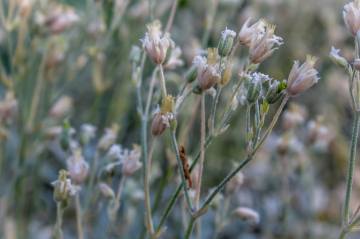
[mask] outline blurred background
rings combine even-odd
[[[68,119],[72,127],[79,132],[82,123],[90,123],[97,127],[96,137],[83,149],[85,159],[91,164],[97,143],[106,128],[117,122],[120,127],[116,142],[126,148],[140,143],[140,119],[137,112],[136,89],[132,81],[133,65],[128,61],[132,44],[141,47],[140,39],[145,37],[146,24],[158,18],[165,29],[173,2],[169,0],[60,0],[56,1],[34,0],[1,0],[0,55],[1,62],[0,107],[6,103],[5,94],[15,87],[16,106],[19,110],[10,115],[3,113],[1,122],[0,221],[0,238],[52,238],[56,215],[56,204],[51,183],[57,179],[59,170],[66,167],[58,140],[63,120]],[[283,38],[284,44],[259,66],[258,71],[278,80],[286,79],[295,60],[305,61],[307,53],[319,58],[315,66],[321,78],[318,83],[299,96],[291,98],[273,131],[253,161],[242,170],[244,177],[243,184],[232,194],[223,191],[213,204],[212,209],[201,218],[201,238],[337,238],[341,228],[341,214],[345,196],[347,170],[354,115],[349,103],[348,76],[346,70],[335,67],[328,56],[332,46],[341,50],[340,55],[350,62],[354,62],[354,41],[342,18],[343,6],[349,2],[345,0],[215,0],[201,1],[179,0],[171,31],[171,38],[182,51],[180,58],[183,62],[173,69],[166,69],[165,77],[169,94],[177,95],[185,82],[185,75],[194,57],[207,47],[216,47],[225,27],[238,33],[243,23],[251,16],[253,23],[262,18],[277,26],[275,34]],[[246,156],[245,135],[245,108],[241,103],[230,121],[230,129],[213,141],[206,153],[202,189],[202,199]],[[126,181],[117,218],[108,238],[139,238],[143,229],[145,208],[140,170]],[[169,138],[165,133],[156,143],[151,174],[151,201],[155,200],[156,193],[170,167],[171,176],[166,183],[158,209],[153,215],[154,224],[158,224],[179,182],[177,168],[170,166],[174,157]],[[179,113],[178,144],[185,146],[190,161],[200,149],[200,124],[199,95],[192,94]],[[102,238],[109,220],[106,209],[107,202],[104,197],[92,205],[92,213],[84,223],[85,238]],[[167,229],[162,238],[183,238],[188,218],[183,215],[186,205],[181,195],[165,224]],[[224,109],[248,55],[248,47],[239,47],[234,57],[232,78],[221,94],[218,109]],[[77,238],[74,203],[70,203],[63,216],[63,238]],[[74,14],[65,19],[66,26],[47,26],[48,17],[56,16],[55,6],[61,6]],[[255,224],[237,217],[233,212],[237,207],[248,207],[260,214],[260,222]],[[155,66],[147,57],[144,67],[141,93],[145,102],[153,70]],[[360,166],[357,159],[351,208],[354,213],[360,202]],[[271,107],[265,122],[267,128],[277,108],[277,104]],[[34,94],[38,101],[37,113],[31,116]],[[210,113],[212,97],[207,95],[206,113]],[[23,183],[23,193],[16,194],[19,177]],[[17,237],[20,218],[24,235]],[[348,233],[347,238],[358,238],[360,233]],[[115,186],[120,179],[118,172],[114,177]],[[209,29],[205,23],[212,20]],[[87,195],[81,190],[81,199]],[[148,148],[152,136],[148,135]],[[228,209],[223,211],[226,200]],[[13,200],[15,194],[22,197]],[[162,87],[156,85],[155,92]],[[195,227],[193,237],[198,233]],[[222,111],[216,113],[218,119]]]

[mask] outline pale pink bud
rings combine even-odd
[[[72,156],[67,160],[67,168],[71,179],[75,185],[79,185],[83,184],[86,179],[88,173],[89,167],[88,163],[85,161],[81,153],[81,149],[74,149],[73,152]]]
[[[252,225],[254,226],[258,224],[260,221],[260,217],[258,213],[252,209],[244,207],[240,207],[236,209],[234,213],[240,218],[247,221]]]
[[[350,31],[352,35],[356,36],[358,31],[360,27],[360,2],[357,0],[355,0],[355,1],[345,5],[344,7],[343,16],[344,20],[346,25]]]
[[[246,46],[250,46],[251,38],[252,40],[252,35],[255,33],[264,33],[266,24],[266,20],[262,19],[261,19],[250,27],[249,26],[251,18],[249,18],[244,24],[241,29],[238,35],[238,39],[239,43]]]
[[[295,61],[295,62],[291,71],[288,78],[287,85],[287,91],[289,94],[294,96],[299,94],[303,92],[313,85],[313,84],[318,82],[317,71],[313,68],[317,59],[316,57],[313,57],[309,55],[308,54],[306,62],[302,65],[300,67],[299,61]]]

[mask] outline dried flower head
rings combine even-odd
[[[355,1],[345,5],[344,7],[343,16],[345,23],[348,28],[353,35],[356,36],[360,27],[360,2],[357,0],[355,0]]]
[[[288,78],[287,85],[287,93],[293,96],[297,95],[303,92],[313,85],[313,84],[318,82],[317,71],[313,68],[317,59],[316,57],[312,57],[311,55],[308,55],[306,61],[303,65],[300,66],[299,61],[295,61],[295,62],[291,71]]]
[[[72,196],[75,195],[79,190],[80,192],[80,188],[79,186],[75,186],[71,184],[71,180],[66,177],[70,174],[68,172],[64,170],[60,170],[59,175],[59,179],[51,183],[55,188],[54,191],[54,198],[57,202],[61,202],[67,200]]]
[[[139,169],[141,168],[142,164],[140,161],[141,155],[141,150],[139,150],[139,148],[134,146],[133,148],[134,149],[129,152],[128,148],[124,150],[124,152],[122,160],[123,164],[122,168],[122,172],[125,176],[129,176],[131,175]]]
[[[258,34],[262,34],[265,32],[266,20],[262,19],[261,19],[250,27],[249,26],[251,18],[249,18],[244,24],[241,29],[238,35],[238,39],[239,43],[246,46],[250,46],[250,44],[252,37],[253,33]]]
[[[81,149],[74,149],[71,158],[70,156],[66,163],[68,171],[71,179],[75,185],[79,185],[83,184],[86,179],[88,173],[89,167],[88,163],[85,161],[82,155]]]
[[[173,106],[173,102],[175,98],[170,95],[166,95],[163,101],[160,109],[157,105],[157,109],[153,112],[154,118],[151,129],[154,136],[158,136],[162,134],[165,130],[165,129],[170,127],[170,122],[174,117],[172,113],[171,112]]]
[[[119,125],[114,123],[113,123],[111,128],[107,128],[105,129],[105,133],[101,138],[99,141],[98,146],[97,146],[99,150],[106,151],[110,148],[111,145],[115,143],[117,136],[118,132],[120,129]]]
[[[277,48],[272,48],[276,42],[279,47],[282,43],[283,45],[282,38],[275,35],[274,36],[275,25],[268,25],[270,24],[266,25],[266,29],[265,33],[258,32],[254,32],[251,39],[250,44],[249,55],[249,59],[252,64],[256,64],[261,62],[263,61],[271,55]]]
[[[242,220],[247,220],[250,224],[254,226],[258,224],[260,221],[260,217],[258,213],[252,209],[250,208],[242,207],[238,207],[240,208],[235,209],[235,215],[239,216],[237,217],[244,219]]]
[[[5,99],[2,101],[0,101],[0,124],[1,122],[5,122],[9,123],[17,111],[18,105],[18,104],[13,91],[8,91],[6,94]]]
[[[169,41],[170,37],[169,33],[165,33],[164,37],[160,39],[160,26],[159,22],[154,22],[156,23],[151,23],[147,25],[148,31],[145,35],[145,38],[140,40],[143,44],[143,50],[145,50],[150,59],[156,64],[160,64],[164,62],[166,55],[166,53],[170,43]]]
[[[210,89],[210,88],[216,84],[218,77],[220,77],[219,72],[219,68],[217,64],[216,63],[217,53],[217,49],[216,48],[210,49],[212,48],[208,48],[207,51],[207,58],[199,56],[196,56],[193,62],[198,68],[198,83],[200,87],[204,90]]]

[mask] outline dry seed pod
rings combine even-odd
[[[188,180],[189,186],[189,188],[192,188],[192,183],[189,170],[189,164],[187,163],[187,159],[185,155],[185,147],[181,146],[178,147],[181,160],[186,180]]]

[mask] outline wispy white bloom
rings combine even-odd
[[[249,26],[251,18],[249,18],[244,24],[241,29],[238,35],[238,40],[240,43],[241,44],[246,46],[250,46],[250,41],[251,43],[252,36],[254,33],[258,35],[259,36],[263,35],[265,31],[266,20],[262,19],[261,19],[250,27]]]
[[[166,53],[170,43],[169,38],[170,40],[170,35],[169,33],[165,33],[164,37],[160,39],[160,23],[156,22],[155,23],[151,23],[147,25],[148,31],[145,35],[145,38],[140,40],[143,44],[142,46],[144,51],[145,50],[149,57],[155,64],[159,64],[163,63],[166,56]]]
[[[236,36],[236,33],[235,32],[231,30],[226,28],[225,31],[220,32],[222,33],[222,37],[224,40],[227,36],[234,37]]]
[[[262,73],[255,72],[252,76],[253,76],[253,81],[257,83],[265,83],[267,81],[271,81],[272,79],[273,78],[269,78],[269,76]]]

